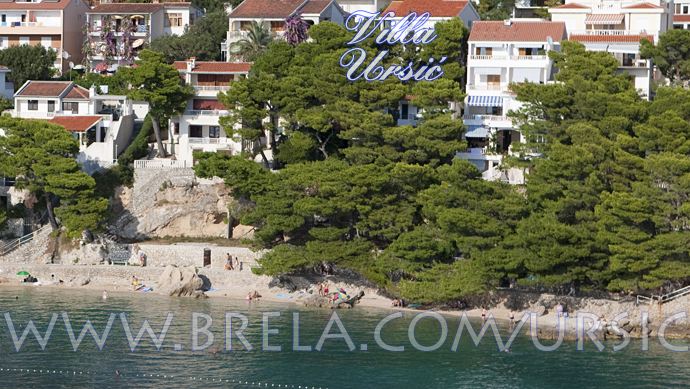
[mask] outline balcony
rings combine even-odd
[[[232,139],[224,137],[222,138],[199,137],[198,137],[189,137],[189,143],[192,144],[216,145],[223,145],[225,146],[232,143]]]
[[[508,59],[508,55],[470,55],[469,58],[471,60],[504,60]]]
[[[230,89],[230,85],[202,85],[197,84],[193,85],[193,88],[198,91],[226,91]]]
[[[485,83],[481,84],[469,84],[466,86],[467,90],[493,91],[508,90],[508,84],[506,83]]]
[[[37,34],[52,34],[57,35],[62,34],[62,27],[59,25],[44,24],[43,22],[2,22],[0,25],[0,34],[24,34],[28,35]]]
[[[616,36],[637,35],[646,34],[646,31],[622,30],[612,30],[592,29],[587,30],[574,30],[570,32],[570,35],[577,35],[600,36]]]
[[[187,110],[184,114],[185,116],[204,117],[208,117],[226,115],[230,112],[226,110]]]
[[[470,148],[464,152],[460,152],[456,153],[456,157],[465,160],[483,160],[500,162],[503,158],[503,155],[492,151],[487,147],[476,148]]]

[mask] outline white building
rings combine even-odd
[[[221,45],[222,56],[229,61],[234,59],[232,55],[228,53],[228,47],[238,41],[246,38],[253,22],[263,23],[276,37],[283,37],[285,21],[289,16],[298,15],[310,25],[317,24],[324,21],[328,21],[343,25],[345,21],[346,14],[335,0],[244,0],[240,5],[228,11],[229,15],[229,29],[226,40]]]
[[[133,132],[135,116],[131,102],[126,96],[98,95],[94,86],[88,90],[69,81],[27,81],[14,96],[15,107],[13,116],[26,119],[42,119],[63,126],[79,141],[80,151],[77,159],[88,173],[111,166],[119,154],[124,151],[129,144]]]
[[[84,36],[82,29],[85,22],[85,14],[89,8],[87,2],[82,0],[2,0],[0,4],[0,50],[11,46],[28,45],[40,45],[47,49],[55,50],[56,57],[54,66],[58,73],[69,71],[69,62],[80,63],[82,59],[81,49]]]
[[[674,7],[673,20],[673,29],[690,29],[690,0],[673,0]]]
[[[474,23],[468,41],[467,81],[464,120],[467,130],[465,136],[469,149],[456,155],[460,158],[470,161],[483,173],[484,178],[492,180],[501,179],[514,183],[521,183],[525,180],[519,172],[512,171],[504,172],[498,169],[504,156],[512,151],[512,145],[523,141],[521,134],[514,127],[512,120],[507,116],[510,111],[519,109],[521,105],[509,88],[511,83],[529,82],[542,84],[551,81],[553,77],[553,63],[548,56],[550,50],[560,50],[560,42],[566,38],[565,24],[561,22],[517,19],[505,21],[478,21]]]
[[[108,70],[114,71],[118,65],[131,65],[138,51],[157,37],[171,35],[182,35],[188,27],[204,14],[201,10],[187,2],[177,2],[173,3],[105,3],[98,5],[86,13],[88,30],[87,39],[88,55],[91,70],[95,70],[100,72]]]
[[[197,151],[212,152],[224,152],[230,154],[236,154],[242,152],[242,140],[238,137],[229,137],[219,123],[220,117],[228,115],[228,111],[218,100],[217,96],[219,92],[227,91],[231,83],[246,76],[250,70],[251,64],[247,63],[209,62],[196,61],[193,57],[186,61],[178,61],[173,64],[179,70],[187,85],[193,86],[195,93],[193,97],[188,103],[187,109],[183,114],[172,119],[170,127],[171,133],[169,137],[173,142],[170,149],[178,160],[186,161],[190,166],[193,162],[193,152]]]
[[[413,12],[420,14],[427,12],[430,14],[429,21],[422,27],[431,27],[439,21],[446,21],[456,17],[460,18],[468,29],[472,28],[473,22],[477,21],[481,18],[478,13],[470,1],[452,0],[393,0],[383,13],[393,12],[396,16],[390,20],[394,22],[403,18]]]
[[[391,0],[336,0],[338,4],[346,13],[350,14],[356,11],[362,10],[367,12],[374,13],[379,12],[383,10],[390,4]]]
[[[578,0],[577,2],[566,0],[564,5],[548,9],[553,21],[565,22],[570,40],[581,42],[590,51],[609,51],[620,61],[620,70],[629,73],[634,79],[635,86],[642,97],[651,98],[651,85],[654,75],[652,62],[641,58],[639,54],[640,40],[645,38],[657,44],[659,36],[672,26],[673,10],[673,3],[660,0],[652,0],[648,2],[642,2],[638,0]]]

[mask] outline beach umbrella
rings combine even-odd
[[[15,275],[20,276],[28,276],[31,274],[26,271],[20,271]]]

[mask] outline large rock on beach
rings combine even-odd
[[[205,296],[202,290],[204,283],[202,279],[197,274],[195,268],[191,266],[187,267],[179,267],[170,265],[165,268],[158,281],[156,290],[161,293],[171,296],[184,296],[201,297]]]

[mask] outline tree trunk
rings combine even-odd
[[[48,216],[49,221],[53,230],[57,230],[59,227],[56,219],[55,218],[51,195],[46,193],[44,197],[46,202],[46,205]]]
[[[166,157],[167,155],[166,151],[161,138],[160,128],[160,124],[158,119],[156,116],[152,115],[152,124],[153,130],[155,135],[158,148],[158,151],[157,156],[160,157]]]
[[[267,169],[271,167],[269,162],[263,149],[260,149],[260,154]]]

